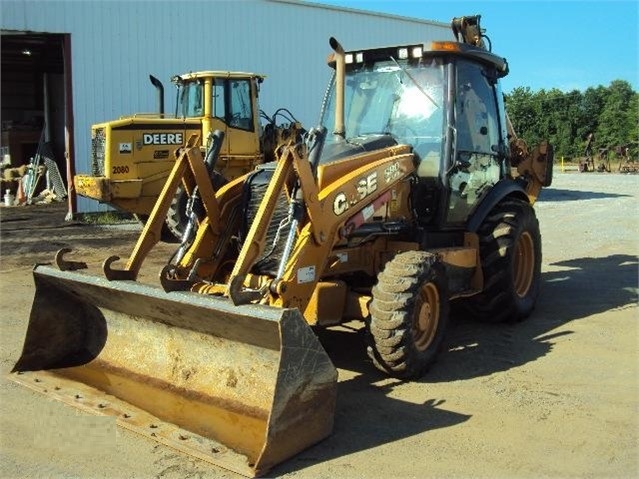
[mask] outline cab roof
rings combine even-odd
[[[508,64],[505,58],[496,55],[486,49],[455,41],[434,41],[427,43],[421,43],[355,50],[345,52],[346,66],[386,60],[392,57],[396,59],[415,59],[423,57],[446,55],[458,56],[467,58],[493,66],[499,73],[501,77],[508,75]],[[329,58],[329,64],[334,66],[334,58],[332,54]]]
[[[202,78],[212,78],[235,79],[257,78],[261,81],[267,77],[265,75],[247,72],[223,71],[212,71],[208,70],[206,71],[190,72],[182,74],[176,75],[171,79],[172,82],[177,83],[184,81],[189,81]]]

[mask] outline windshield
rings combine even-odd
[[[199,82],[190,82],[188,83],[184,83],[179,86],[178,99],[178,111],[177,116],[186,117],[202,117],[204,112],[203,99],[203,85]]]
[[[370,135],[387,134],[392,136],[400,143],[411,144],[418,155],[428,154],[424,148],[419,148],[425,143],[436,143],[440,145],[443,134],[443,114],[444,70],[441,58],[425,58],[418,62],[396,61],[392,59],[347,71],[345,86],[345,117],[344,121],[347,140]],[[333,83],[329,97],[322,116],[322,122],[329,132],[334,131],[335,97]],[[327,141],[331,141],[332,134]]]

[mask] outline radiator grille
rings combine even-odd
[[[273,217],[268,227],[266,238],[264,254],[257,261],[252,271],[254,274],[265,274],[274,276],[276,272],[281,259],[286,238],[289,229],[287,228],[280,232],[279,238],[277,238],[277,232],[281,222],[287,217],[288,211],[288,202],[286,193],[282,191],[279,196],[275,209]],[[255,218],[258,209],[268,186],[272,173],[269,169],[259,169],[247,182],[245,186],[249,190],[245,192],[245,218],[246,222],[245,231],[247,232]]]
[[[92,155],[91,159],[92,165],[92,174],[95,176],[105,176],[104,165],[105,167],[105,156],[106,134],[105,128],[95,129],[92,139]]]

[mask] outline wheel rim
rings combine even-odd
[[[414,344],[419,351],[424,351],[432,342],[435,336],[439,322],[440,310],[440,301],[438,287],[430,281],[420,288],[415,307],[413,326],[413,330]]]
[[[513,257],[513,272],[515,293],[520,297],[525,297],[528,293],[532,285],[534,274],[535,255],[533,239],[529,232],[523,232],[517,240],[514,250]]]

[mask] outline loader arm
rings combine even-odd
[[[190,196],[197,186],[208,220],[206,226],[216,238],[220,236],[220,208],[216,198],[210,175],[207,170],[200,149],[192,146],[183,149],[175,163],[159,197],[124,269],[119,270],[112,267],[113,263],[121,258],[117,256],[111,256],[104,261],[103,271],[108,280],[122,279],[135,280],[146,257],[153,247],[160,241],[162,227],[172,200],[177,191],[181,183]]]
[[[351,229],[372,218],[374,212],[390,202],[390,191],[415,173],[414,157],[408,148],[397,151],[391,148],[386,157],[378,158],[374,155],[367,162],[367,155],[362,155],[362,166],[319,189],[312,179],[309,163],[298,157],[294,158],[295,168],[301,181],[305,199],[308,220],[300,230],[299,236],[282,278],[276,285],[278,298],[274,298],[273,305],[283,307],[299,309],[308,321],[313,315],[306,311],[314,291],[332,256],[333,249],[340,239],[347,235]],[[313,197],[314,190],[317,191],[317,196]]]
[[[234,259],[230,253],[229,248],[234,233],[239,227],[242,187],[246,176],[231,181],[215,193],[215,200],[219,207],[219,215],[217,219],[217,225],[209,226],[216,220],[207,216],[201,222],[192,245],[179,263],[172,266],[170,271],[165,269],[161,275],[162,285],[166,291],[177,290],[188,290],[197,280],[202,278],[225,277],[224,269],[228,275],[228,264],[234,263]],[[219,235],[213,231],[220,231]],[[224,228],[219,227],[224,224]]]
[[[259,208],[256,220],[250,229],[231,276],[227,293],[237,304],[259,300],[272,306],[298,309],[304,313],[323,272],[327,267],[334,247],[352,228],[371,218],[374,212],[390,201],[390,191],[415,172],[414,157],[408,146],[399,146],[345,160],[359,165],[347,173],[339,176],[320,188],[308,160],[298,149],[289,147],[280,160]],[[290,255],[282,257],[281,277],[272,278],[267,287],[253,294],[242,294],[242,285],[258,257],[262,254],[265,246],[267,226],[272,217],[274,207],[281,191],[291,184],[299,184],[304,212],[302,220],[296,225],[295,238]],[[332,165],[323,165],[324,169],[339,168],[339,161]],[[201,284],[193,289],[204,292],[206,288]],[[245,283],[244,293],[249,288]],[[308,322],[312,315],[305,316]],[[326,177],[332,177],[324,171]]]

